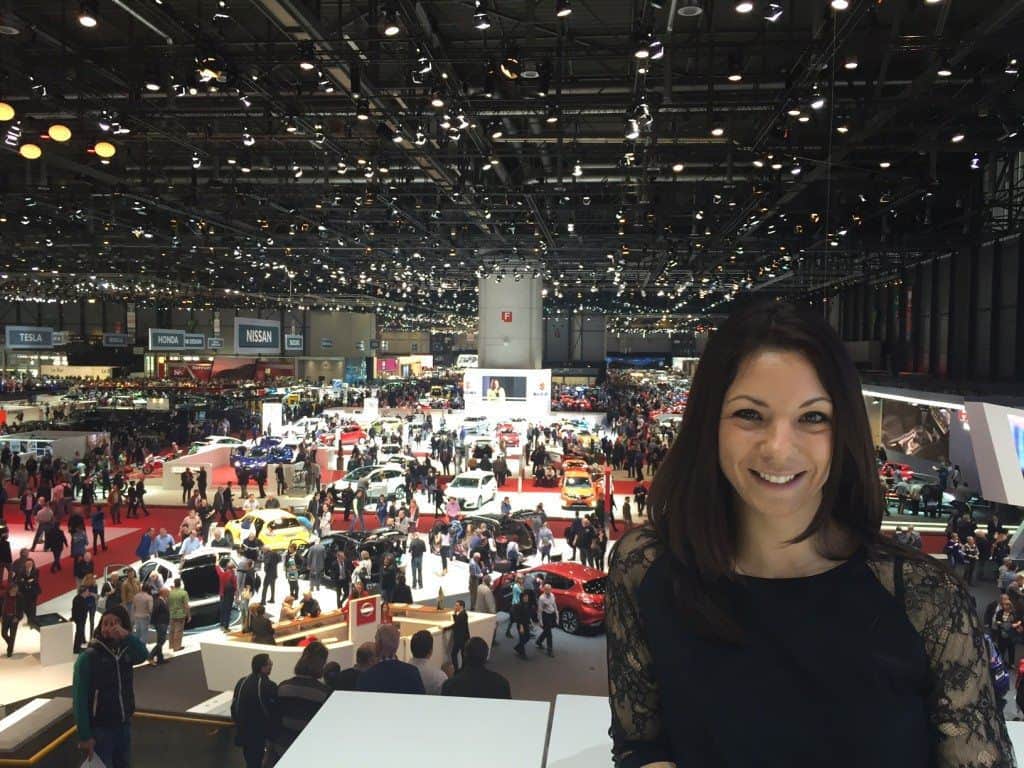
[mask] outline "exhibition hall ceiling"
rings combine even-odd
[[[92,296],[168,306],[306,307],[374,310],[384,326],[461,330],[475,321],[477,279],[543,277],[546,314],[606,313],[612,326],[683,331],[709,320],[744,292],[816,299],[854,281],[893,282],[905,265],[1019,228],[1020,131],[1024,109],[1017,61],[1024,5],[1016,0],[442,0],[0,0],[0,284],[6,297],[35,300]]]

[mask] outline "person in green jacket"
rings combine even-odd
[[[73,711],[80,747],[90,757],[95,753],[108,768],[128,768],[130,764],[130,721],[135,709],[133,681],[133,665],[141,663],[148,658],[147,646],[132,634],[128,611],[122,606],[116,606],[103,613],[97,634],[88,647],[77,659],[74,668],[72,689]]]

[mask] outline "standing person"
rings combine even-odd
[[[143,534],[135,551],[137,557],[144,562],[149,559],[153,541],[155,537],[155,529],[150,526]]]
[[[883,504],[860,380],[843,342],[820,313],[806,312],[793,304],[772,301],[735,308],[709,339],[694,377],[681,430],[653,480],[649,506],[653,525],[631,530],[615,546],[607,584],[607,649],[613,756],[618,764],[734,765],[967,766],[980,760],[1007,767],[1015,764],[1003,713],[996,703],[984,639],[968,588],[929,558],[892,545],[882,533]],[[744,735],[739,740],[729,722],[735,705],[706,691],[744,689]],[[814,658],[798,649],[827,647],[829,659]],[[871,723],[872,738],[859,738],[856,723]],[[880,674],[877,648],[886,648],[886,673]],[[724,658],[747,660],[737,665],[720,663]]]
[[[75,596],[72,601],[71,610],[71,618],[75,625],[75,629],[73,643],[73,654],[79,654],[86,644],[85,629],[88,616],[88,610],[86,593],[86,589],[80,586],[76,592]]]
[[[219,581],[219,623],[223,631],[228,631],[230,627],[232,611],[235,600],[237,583],[235,562],[229,561],[224,569],[219,565],[215,566]]]
[[[975,574],[980,557],[980,553],[974,536],[968,536],[963,546],[962,551],[964,563],[964,578],[967,584],[973,586],[975,582]]]
[[[380,590],[381,598],[384,603],[389,603],[393,601],[393,594],[397,581],[397,567],[395,564],[395,558],[393,554],[389,553],[385,557],[380,572]]]
[[[469,580],[470,610],[475,611],[476,609],[477,592],[484,576],[481,560],[481,553],[475,552],[472,556],[469,565]]]
[[[340,609],[347,596],[350,585],[350,567],[343,550],[340,549],[335,552],[335,582],[336,608]]]
[[[269,750],[271,759],[276,762],[291,745],[299,734],[318,712],[331,694],[331,689],[324,685],[321,681],[328,654],[326,646],[318,641],[314,641],[305,647],[294,669],[295,676],[278,684],[278,725],[269,736]]]
[[[447,574],[447,570],[448,560],[451,556],[451,539],[450,526],[446,524],[442,528],[439,534],[439,548],[442,566],[441,572],[439,575],[443,576]]]
[[[163,646],[167,639],[168,631],[171,619],[169,610],[168,601],[170,590],[165,587],[160,589],[158,593],[153,599],[151,618],[151,622],[156,632],[156,643],[149,656],[150,665],[162,664],[166,662],[163,652]]]
[[[360,674],[356,686],[356,690],[371,692],[413,694],[425,694],[423,680],[415,666],[401,661],[396,657],[401,644],[400,630],[396,624],[381,624],[377,630],[375,640],[377,663],[371,668]]]
[[[465,666],[459,673],[449,678],[442,686],[441,695],[478,698],[511,699],[510,682],[502,675],[485,667],[489,651],[487,643],[482,638],[474,637],[467,642],[464,650]]]
[[[50,573],[55,573],[62,570],[60,562],[64,548],[67,546],[67,538],[64,532],[59,525],[51,525],[47,530],[45,546],[51,553],[53,557],[53,561],[50,568]]]
[[[512,610],[512,616],[515,622],[519,638],[514,650],[521,659],[528,659],[525,648],[530,638],[533,619],[533,605],[531,592],[523,590],[519,602]]]
[[[278,576],[278,569],[281,562],[281,554],[264,546],[261,551],[261,558],[263,569],[263,581],[262,588],[261,603],[265,605],[274,603],[276,596],[276,583]],[[267,600],[268,590],[270,595],[270,601]]]
[[[430,664],[434,645],[433,637],[427,630],[421,630],[412,635],[409,642],[409,649],[412,655],[411,664],[418,669],[427,695],[439,695],[444,684],[453,672],[449,662],[445,662],[441,669]]]
[[[182,499],[181,503],[185,504],[188,500],[195,483],[194,477],[190,468],[186,467],[180,478],[180,484],[182,492]]]
[[[191,617],[190,613],[189,596],[187,592],[182,586],[181,578],[175,578],[172,588],[167,596],[167,603],[170,621],[169,628],[169,647],[172,652],[178,652],[182,650],[182,644],[184,629]]]
[[[299,574],[297,558],[297,546],[293,541],[289,546],[284,559],[284,566],[286,579],[289,587],[289,593],[293,599],[298,597],[299,589]]]
[[[283,465],[278,463],[275,467],[276,493],[277,496],[282,496],[287,490],[287,485],[285,481],[285,477]]]
[[[306,551],[306,561],[311,589],[315,590],[322,586],[325,567],[326,550],[318,538]]]
[[[545,584],[538,602],[542,632],[536,642],[537,648],[543,648],[545,639],[547,640],[547,654],[553,657],[553,650],[552,629],[559,624],[559,614],[556,601],[550,584]]]
[[[0,603],[0,636],[6,645],[5,653],[7,658],[11,658],[13,654],[17,633],[23,614],[22,602],[17,584],[12,581],[2,590],[2,603]]]
[[[490,574],[486,574],[477,590],[477,595],[476,612],[494,615],[497,613],[495,598],[491,587],[492,581]],[[495,619],[494,628],[492,635],[491,647],[497,645],[496,637],[497,633],[497,619]]]
[[[633,496],[636,503],[637,511],[638,516],[644,516],[647,497],[648,492],[645,484],[641,482],[634,487]]]
[[[416,531],[412,531],[409,547],[410,561],[412,576],[412,588],[423,588],[423,573],[422,564],[424,555],[426,551],[426,544]]]
[[[622,516],[627,530],[632,527],[632,509],[629,495],[623,499]]]
[[[98,544],[101,544],[104,551],[108,549],[105,537],[105,514],[102,506],[98,504],[92,512],[90,521],[91,525],[93,541],[92,542],[92,551],[94,555],[97,554]]]
[[[120,525],[121,521],[121,509],[123,501],[121,491],[119,487],[114,485],[107,497],[108,505],[109,503],[112,524],[116,525]]]
[[[94,753],[108,768],[128,768],[131,761],[131,718],[135,710],[133,666],[146,660],[148,653],[145,645],[132,634],[127,613],[122,606],[104,612],[101,617],[97,636],[75,662],[72,687],[73,711],[80,747],[90,758]]]
[[[251,660],[252,673],[240,679],[234,689],[231,707],[231,716],[236,725],[235,745],[241,747],[247,768],[262,768],[268,739],[272,737],[278,721],[278,687],[269,677],[274,664],[267,653],[257,653]]]
[[[151,515],[145,503],[145,497],[147,490],[145,487],[144,479],[140,478],[136,483],[136,491],[138,502],[138,508],[142,510],[146,517]]]
[[[542,524],[538,534],[538,541],[541,563],[550,562],[550,555],[554,542],[554,536],[546,520]]]
[[[147,642],[154,601],[152,596],[146,589],[139,589],[130,601],[133,631],[136,637],[143,643]]]
[[[515,623],[515,611],[521,599],[524,589],[524,577],[520,574],[516,574],[512,585],[511,594],[511,600],[508,617],[508,621],[505,634],[506,638],[512,638],[511,630]]]
[[[445,628],[445,631],[452,631],[452,636],[450,657],[454,672],[457,673],[464,662],[463,653],[466,643],[470,637],[468,621],[464,600],[456,600],[452,620],[452,624]]]
[[[196,486],[202,499],[207,499],[208,475],[205,466],[201,466],[196,474]]]
[[[952,533],[944,549],[949,567],[958,577],[963,578],[966,564],[966,559],[963,546],[957,533]]]
[[[13,582],[14,575],[12,550],[9,538],[9,529],[5,526],[0,531],[0,583],[4,582],[6,576],[9,581]],[[2,512],[2,506],[0,506],[0,520],[3,517]],[[0,481],[1,486],[3,481]]]

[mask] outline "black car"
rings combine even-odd
[[[356,531],[347,532],[337,531],[319,538],[325,549],[325,562],[324,583],[334,588],[337,584],[338,571],[336,553],[342,551],[349,566],[350,576],[359,563],[361,551],[369,552],[372,568],[368,579],[360,577],[367,589],[379,584],[381,566],[386,555],[393,554],[397,559],[404,550],[405,535],[396,528],[390,526],[364,532]],[[298,553],[298,562],[300,577],[308,579],[308,569],[305,554],[309,546],[303,546]]]
[[[541,523],[540,516],[533,509],[523,509],[511,513],[506,519],[499,512],[487,513],[476,513],[461,515],[459,519],[464,531],[470,524],[477,528],[483,527],[493,534],[499,555],[503,555],[505,546],[510,539],[518,542],[521,557],[528,557],[537,551],[537,532]],[[431,549],[436,555],[439,551],[439,546],[436,542],[444,523],[438,522],[433,527],[430,535]],[[468,561],[467,555],[458,548],[453,548],[454,559]]]

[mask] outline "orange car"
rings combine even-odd
[[[604,490],[601,483],[595,481],[587,469],[576,469],[570,468],[565,471],[562,481],[561,497],[563,508],[584,507],[590,509],[596,509],[603,501]]]

